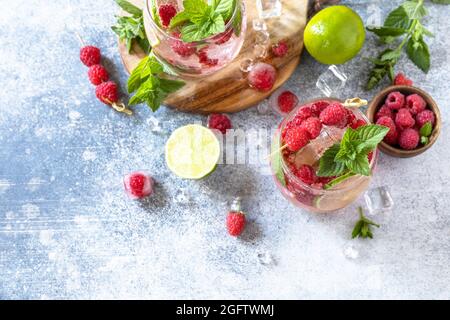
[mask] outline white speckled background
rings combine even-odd
[[[379,217],[384,223],[370,241],[350,240],[350,232],[357,217],[356,206],[363,204],[363,199],[346,209],[330,215],[309,214],[294,207],[282,198],[270,176],[262,175],[259,166],[222,165],[209,177],[200,181],[183,181],[173,176],[166,168],[163,157],[163,145],[173,129],[191,122],[205,121],[205,117],[179,113],[163,107],[154,114],[144,106],[137,107],[135,116],[131,118],[118,114],[97,102],[86,74],[87,70],[78,60],[79,43],[74,35],[75,30],[89,42],[100,47],[105,57],[104,62],[115,80],[124,88],[127,76],[121,64],[114,35],[110,29],[117,9],[112,0],[0,1],[0,285],[0,299],[107,298],[148,298],[152,299],[189,298],[292,298],[450,298],[450,155],[448,94],[450,87],[448,7],[427,3],[431,15],[424,22],[437,36],[430,40],[432,67],[428,75],[423,74],[404,57],[398,67],[433,96],[440,106],[444,122],[441,135],[435,146],[423,155],[410,159],[398,159],[381,155],[373,186],[388,185],[396,205],[390,217]],[[350,77],[342,96],[372,97],[375,92],[365,92],[363,86],[367,78],[368,62],[361,57],[374,55],[379,49],[373,36],[369,34],[361,54],[342,68]],[[134,169],[148,169],[157,180],[156,195],[143,202],[130,201],[126,198],[121,183],[122,175]],[[305,53],[298,70],[286,85],[304,100],[321,95],[313,86],[317,76],[326,69]],[[250,223],[240,240],[227,236],[224,223],[229,201],[237,194],[242,195]],[[343,1],[356,10],[366,22],[376,22],[401,1],[353,1]],[[245,129],[274,127],[279,120],[275,115],[261,115],[253,108],[231,116],[235,127]],[[267,265],[259,263],[258,253],[273,256],[275,263]],[[358,258],[350,259],[343,254],[351,242]],[[186,189],[190,202],[180,202],[179,189]],[[152,130],[156,118],[160,123],[162,130]]]

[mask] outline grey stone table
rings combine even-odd
[[[328,215],[312,214],[294,207],[282,198],[270,175],[264,174],[263,165],[220,165],[214,174],[200,181],[184,181],[171,174],[165,166],[163,147],[172,130],[184,124],[205,121],[205,117],[180,113],[163,107],[154,114],[144,106],[138,106],[134,118],[121,115],[99,103],[86,76],[86,69],[78,60],[79,44],[73,32],[79,32],[86,41],[100,47],[106,59],[106,66],[124,89],[127,76],[121,64],[114,35],[110,30],[117,9],[112,1],[102,0],[0,1],[0,102],[0,299],[106,298],[295,298],[450,298],[450,169],[449,112],[448,95],[450,87],[448,7],[428,3],[430,14],[425,23],[437,36],[431,40],[432,67],[427,76],[403,57],[398,66],[421,87],[429,91],[441,107],[444,123],[441,135],[435,146],[423,155],[410,159],[399,159],[381,155],[373,186],[388,185],[396,204],[391,215],[375,233],[373,241],[350,240],[351,229],[357,217],[356,207],[365,203],[362,198],[344,210]],[[369,34],[361,54],[342,68],[350,76],[342,97],[357,96],[371,98],[376,93],[363,90],[369,67],[363,56],[370,56],[379,50],[374,37]],[[317,76],[326,69],[305,53],[298,69],[286,85],[304,100],[321,95],[313,86]],[[135,169],[147,169],[155,176],[157,194],[143,202],[129,201],[120,182],[124,174]],[[240,239],[229,237],[223,225],[229,203],[235,195],[242,195],[250,223]],[[344,2],[359,12],[366,22],[377,22],[401,1],[353,1]],[[274,114],[260,115],[255,107],[231,116],[236,128],[274,128],[279,120]]]

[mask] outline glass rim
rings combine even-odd
[[[181,39],[173,36],[169,33],[168,33],[166,29],[161,28],[154,20],[150,6],[154,3],[155,0],[146,0],[145,3],[145,9],[146,13],[149,17],[150,22],[151,26],[157,30],[162,33],[167,37],[176,41],[182,41]],[[225,29],[222,33],[228,32],[227,31],[233,23],[234,20],[236,16],[237,12],[238,5],[235,6],[235,7],[232,15],[228,22],[225,24]],[[215,37],[221,33],[219,33],[210,36],[201,40],[190,42],[185,42],[191,44],[196,44],[204,42],[207,42]],[[237,0],[238,3],[240,3],[241,8],[244,12],[245,6],[243,1],[241,0]]]
[[[330,193],[346,191],[352,189],[353,185],[348,186],[340,189],[338,185],[329,190],[313,188],[312,186],[305,183],[298,177],[293,174],[286,163],[283,156],[281,154],[281,165],[283,173],[289,173],[289,179],[294,180],[295,183],[299,185],[307,191],[310,191],[318,193]],[[307,105],[315,102],[324,100],[329,101],[336,101],[342,103],[342,100],[335,98],[320,98],[309,100],[303,103],[297,107],[292,110],[282,121],[277,134],[279,134],[278,141],[281,146],[281,132],[285,126],[287,122],[296,112],[300,108]],[[355,183],[361,180],[366,177],[371,177],[373,168],[378,155],[378,147],[373,150],[373,156],[370,163],[371,175],[367,176],[360,175],[360,174],[356,176]],[[365,113],[358,108],[353,108],[358,111],[367,124],[371,124]]]

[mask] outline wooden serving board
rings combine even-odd
[[[255,33],[252,26],[253,19],[258,18],[256,6],[256,0],[244,0],[246,6],[247,22],[247,30],[244,44],[238,57],[225,68],[211,75],[196,79],[182,79],[187,83],[181,90],[172,94],[165,100],[164,105],[186,112],[205,113],[227,113],[240,111],[255,105],[267,97],[289,79],[300,61],[300,57],[303,47],[303,32],[307,19],[308,0],[282,0],[283,8],[282,17],[266,20],[270,34],[271,43],[276,43],[280,40],[287,41],[289,48],[288,54],[282,58],[273,57],[269,49],[269,56],[263,61],[273,64],[277,69],[277,80],[272,92],[259,92],[249,87],[247,82],[246,75],[240,71],[240,64],[242,60],[249,58],[254,59],[253,48],[255,41]],[[145,55],[142,49],[135,44],[131,54],[128,53],[124,43],[119,42],[119,50],[126,69],[131,72]],[[131,0],[138,6],[143,7],[144,0]]]

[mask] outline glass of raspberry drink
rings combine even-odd
[[[145,29],[152,45],[152,50],[157,59],[168,66],[175,73],[180,76],[191,77],[199,77],[211,74],[225,67],[239,54],[244,41],[246,30],[246,20],[245,7],[242,0],[235,0],[228,14],[220,13],[214,6],[214,1],[203,0],[211,12],[218,11],[215,17],[220,14],[218,32],[214,28],[205,33],[194,34],[188,30],[200,30],[204,27],[200,24],[196,25],[190,20],[177,19],[179,14],[186,11],[181,0],[147,0],[144,9],[144,19]]]
[[[370,123],[364,114],[357,108],[346,108],[338,100],[328,99],[319,99],[297,107],[283,120],[273,138],[273,150],[282,150],[271,157],[271,165],[277,186],[286,198],[295,205],[313,212],[329,212],[343,208],[355,201],[368,187],[378,156],[376,147],[366,155],[370,169],[370,174],[366,175],[349,173],[344,171],[336,176],[326,176],[321,173],[319,166],[326,151],[332,147],[340,144],[345,132],[349,128],[356,129]]]

